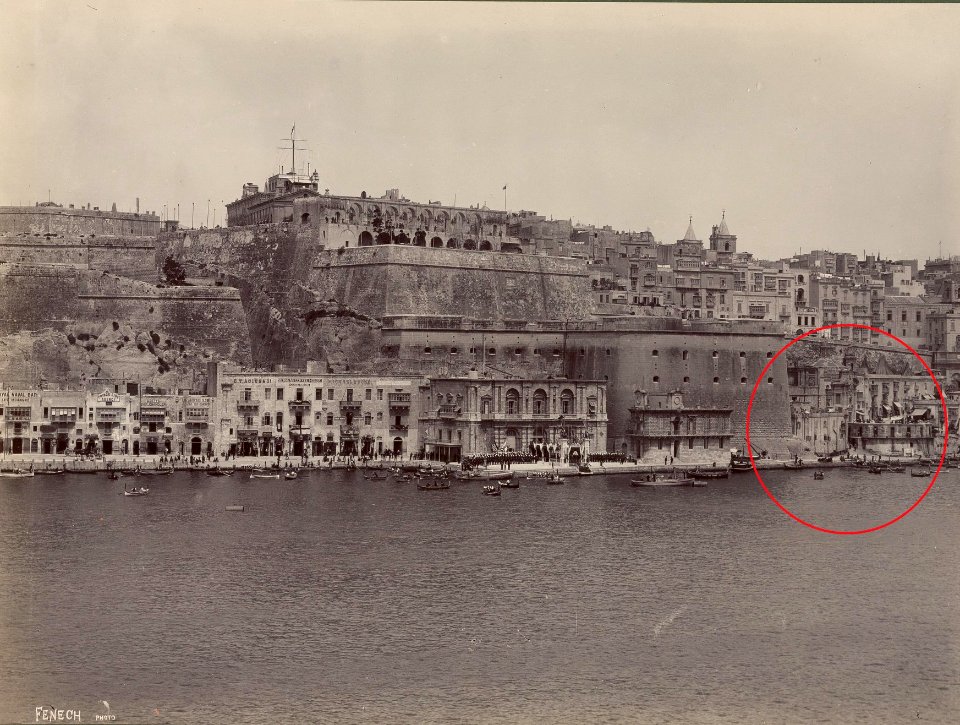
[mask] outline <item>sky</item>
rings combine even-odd
[[[308,150],[298,154],[298,169],[318,170],[321,192],[379,195],[394,187],[411,200],[499,208],[518,209],[625,230],[651,230],[661,243],[682,239],[689,219],[704,242],[723,212],[740,248],[770,259],[819,248],[919,259],[960,253],[960,8],[947,5],[668,5],[260,2],[119,2],[100,0],[37,2],[0,1],[0,205],[54,201],[128,210],[156,210],[185,224],[224,223],[224,204],[239,197],[244,182],[260,183],[289,162],[290,127]]]

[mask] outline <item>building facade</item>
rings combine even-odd
[[[444,461],[457,461],[464,457],[511,451],[526,452],[537,458],[566,461],[585,458],[591,452],[605,451],[607,423],[605,382],[579,379],[482,377],[476,376],[459,378],[432,378],[423,391],[423,407],[420,418],[426,457]]]

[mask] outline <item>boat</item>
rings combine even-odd
[[[518,489],[520,486],[519,480],[506,480],[500,483],[502,488]]]
[[[166,468],[164,469],[142,469],[138,470],[138,475],[156,476],[163,475],[169,475],[173,473],[173,468]]]
[[[386,480],[388,476],[386,472],[375,472],[368,475],[364,473],[364,478],[368,480],[372,480],[376,481],[381,480]]]
[[[889,472],[903,473],[906,472],[906,467],[902,465],[888,465],[886,469]]]
[[[735,471],[747,471],[752,470],[753,466],[751,460],[748,456],[739,454],[731,454],[730,470]]]
[[[447,481],[437,481],[433,482],[423,482],[425,483],[418,482],[417,485],[418,490],[445,490],[450,488],[450,483]]]
[[[704,480],[691,479],[690,485],[693,487],[705,487],[709,484]]]
[[[10,471],[0,471],[0,477],[7,478],[27,478],[32,477],[35,475],[33,471],[24,471],[20,469],[14,469]]]
[[[501,496],[501,487],[498,485],[488,485],[483,487],[482,494],[488,496]]]
[[[804,467],[802,461],[795,461],[793,462],[788,462],[783,464],[784,469],[800,469]]]
[[[292,470],[288,471],[284,473],[284,478],[287,480],[293,480],[297,478],[298,476],[297,472]]]
[[[730,473],[729,468],[717,469],[702,469],[698,467],[690,473],[691,477],[695,479],[707,480],[718,479],[724,479],[729,477]]]
[[[34,475],[62,475],[65,471],[62,469],[42,469],[34,471]]]
[[[869,473],[873,474],[878,475],[882,474],[883,471],[881,467],[877,465],[872,465],[869,469]]]
[[[824,475],[822,471],[815,471],[813,475],[814,480],[824,480]]]
[[[489,472],[480,472],[479,478],[486,480],[500,481],[513,479],[514,474],[512,471],[493,471]]]
[[[832,463],[834,460],[833,456],[821,456],[817,458],[817,461],[821,463]]]
[[[562,478],[558,472],[553,472],[547,479],[547,485],[561,485],[564,483]]]
[[[149,488],[143,487],[131,489],[130,490],[124,489],[123,494],[125,496],[144,496],[149,494]]]
[[[654,474],[647,474],[644,478],[631,480],[631,485],[635,487],[668,487],[693,486],[693,478],[674,477],[668,478]]]
[[[922,468],[920,469],[911,469],[910,474],[911,477],[915,477],[930,478],[933,474],[931,470],[927,468]]]
[[[272,473],[264,471],[251,471],[249,478],[254,479],[280,479],[280,473]]]
[[[578,471],[579,475],[593,475],[594,471],[587,465],[578,465]]]
[[[232,474],[232,471],[228,471],[218,468],[207,469],[205,472],[207,476],[217,477],[228,476]]]
[[[108,478],[111,480],[119,480],[122,476],[122,474],[120,474],[114,471],[113,471],[108,474]]]

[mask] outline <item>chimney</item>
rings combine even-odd
[[[136,213],[139,214],[140,210],[140,202],[139,197],[136,197]]]

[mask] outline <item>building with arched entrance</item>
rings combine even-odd
[[[606,411],[606,382],[596,380],[570,380],[559,378],[468,377],[432,377],[422,392],[420,423],[425,457],[446,461],[456,461],[464,457],[506,451],[525,452],[538,459],[569,460],[586,455],[587,451],[604,451],[606,447],[607,416]]]

